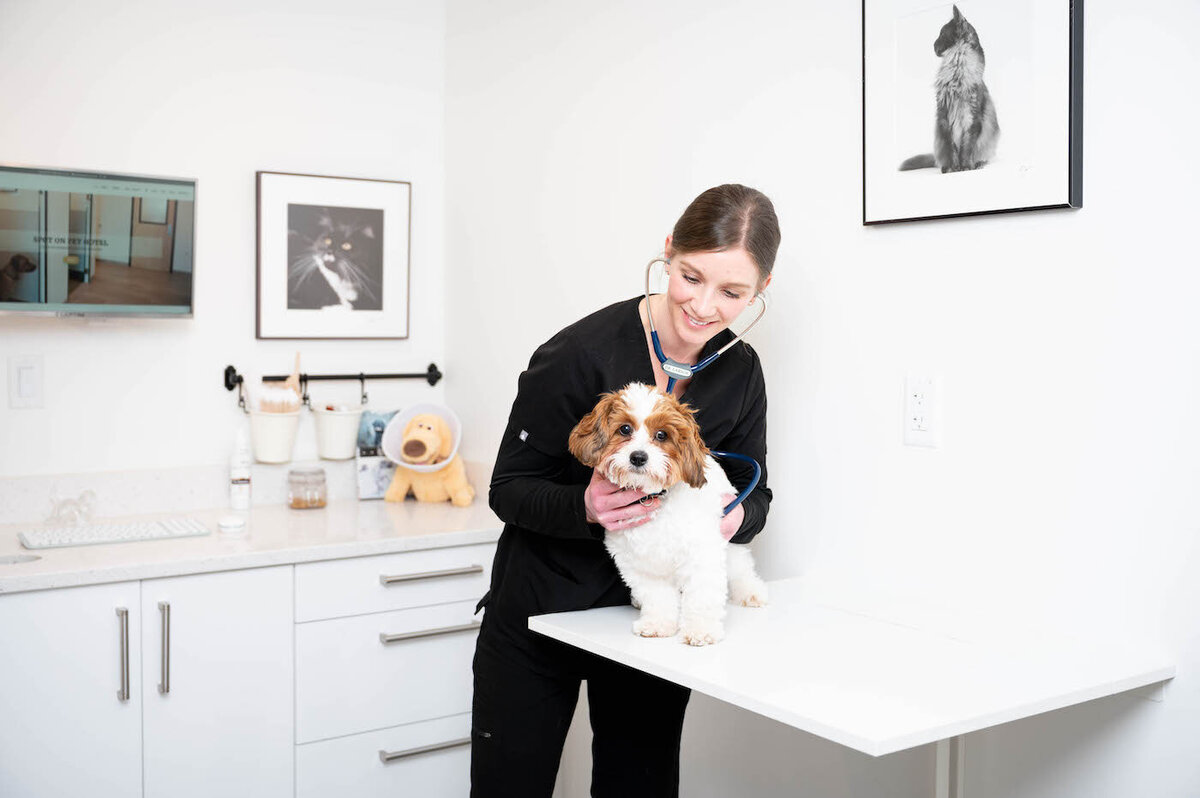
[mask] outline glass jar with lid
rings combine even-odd
[[[293,468],[288,471],[288,505],[294,509],[308,509],[325,507],[327,498],[325,470],[321,468]]]

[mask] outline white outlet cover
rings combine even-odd
[[[940,383],[935,377],[922,375],[908,374],[905,379],[904,398],[903,439],[905,445],[933,448],[939,447],[940,427]]]

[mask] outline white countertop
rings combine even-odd
[[[771,606],[760,609],[730,607],[724,642],[696,649],[673,639],[643,639],[630,631],[637,610],[627,606],[531,617],[530,628],[566,643],[628,665],[870,755],[879,756],[1170,679],[1176,671],[1172,661],[1158,652],[1113,638],[1053,636],[1014,629],[946,633],[828,604],[799,578],[770,583]]]
[[[34,524],[0,524],[0,594],[6,593],[345,558],[497,541],[503,525],[481,497],[463,509],[447,503],[421,503],[411,499],[401,503],[350,500],[332,501],[324,508],[297,510],[281,505],[262,506],[241,514],[222,509],[181,513],[205,523],[213,532],[206,536],[166,540],[31,550],[22,547],[16,535]],[[226,536],[217,529],[218,518],[238,514],[248,519],[246,532],[240,537]],[[93,520],[95,524],[169,518],[168,513]],[[2,563],[3,557],[37,555],[36,561],[14,564]]]

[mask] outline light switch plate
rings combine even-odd
[[[44,407],[43,375],[44,371],[44,361],[42,355],[25,355],[21,356],[9,356],[8,361],[8,385],[9,407],[13,409],[34,409]]]

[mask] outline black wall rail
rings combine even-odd
[[[361,400],[364,406],[368,400],[365,386],[366,380],[397,379],[424,379],[433,387],[445,376],[432,362],[425,372],[411,373],[393,373],[371,374],[362,373],[317,375],[300,373],[299,378],[303,404],[311,406],[307,386],[309,381],[351,381],[356,380],[360,382]],[[239,395],[238,404],[245,412],[249,412],[246,404],[244,378],[239,374],[234,366],[230,365],[224,369],[224,386],[228,391],[238,390]],[[264,382],[281,382],[287,380],[290,375],[267,375],[262,378]]]

